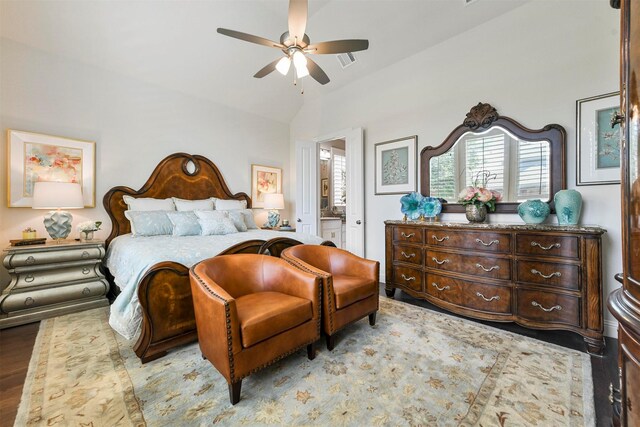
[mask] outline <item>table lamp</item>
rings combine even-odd
[[[81,187],[79,183],[54,182],[36,182],[34,186],[32,209],[47,209],[51,210],[44,216],[44,224],[47,231],[53,240],[58,241],[64,239],[71,233],[73,215],[63,209],[76,209],[83,208],[84,204]]]
[[[277,211],[284,209],[284,201],[283,194],[279,193],[267,193],[264,197],[264,209],[269,209],[267,222],[264,225],[265,227],[274,228],[277,226],[280,220],[280,215]]]

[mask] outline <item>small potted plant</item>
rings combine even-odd
[[[466,207],[466,217],[471,222],[481,223],[485,221],[487,216],[487,211],[494,212],[496,208],[496,203],[502,200],[502,195],[498,192],[487,188],[488,182],[496,176],[487,171],[481,171],[477,173],[472,186],[468,186],[459,193],[459,202]]]
[[[86,221],[78,224],[77,228],[80,233],[81,239],[82,240],[88,241],[93,239],[93,233],[99,230],[102,223],[101,221]]]
[[[22,232],[22,238],[26,240],[27,239],[34,239],[37,237],[35,228],[30,227],[26,227]]]

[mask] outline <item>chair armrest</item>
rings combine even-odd
[[[358,276],[367,278],[377,283],[379,282],[379,262],[363,258],[343,250],[338,250],[340,251],[330,253],[330,263],[333,274],[340,275]]]

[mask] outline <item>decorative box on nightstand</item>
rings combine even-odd
[[[5,249],[4,265],[11,276],[11,281],[0,296],[0,329],[41,320],[42,319],[108,305],[106,294],[109,288],[108,283],[99,268],[105,253],[103,241],[76,242],[63,240],[60,244],[52,242],[40,245],[26,246],[11,246]]]

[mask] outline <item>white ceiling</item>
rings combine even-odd
[[[530,0],[478,0],[466,7],[463,0],[310,0],[307,33],[313,42],[349,38],[367,38],[370,42],[369,50],[356,53],[358,62],[343,71],[334,55],[318,55],[313,58],[329,75],[331,82],[323,87],[310,79],[305,79],[305,95],[293,86],[291,76],[284,77],[276,72],[262,79],[252,78],[254,73],[282,54],[279,50],[244,42],[217,34],[216,27],[223,27],[262,36],[277,41],[287,25],[288,0],[186,0],[174,1],[0,0],[0,35],[9,39],[57,55],[85,63],[182,93],[206,99],[286,123],[290,122],[307,97],[324,94],[474,27],[520,6]]]

